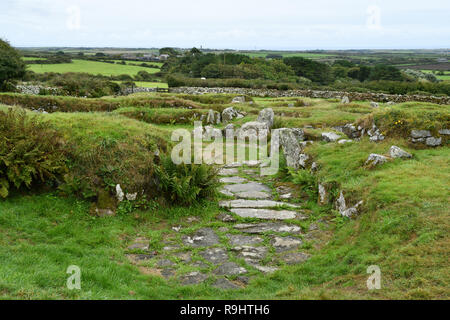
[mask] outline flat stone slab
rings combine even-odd
[[[195,247],[207,247],[219,244],[219,239],[216,233],[215,233],[213,229],[209,228],[198,229],[192,236],[185,236],[183,239],[183,243],[188,246]]]
[[[149,250],[149,246],[150,240],[145,238],[137,238],[134,242],[134,243],[130,245],[127,249],[130,250],[134,250],[147,251]]]
[[[268,232],[283,233],[289,233],[298,234],[301,232],[301,228],[299,226],[273,222],[268,223],[248,224],[237,224],[233,227],[242,232],[252,234],[260,234]]]
[[[173,256],[174,257],[178,259],[182,262],[185,263],[189,263],[191,260],[191,252],[177,252],[172,254]]]
[[[272,239],[271,243],[274,248],[275,248],[276,252],[283,252],[293,250],[298,248],[303,243],[301,239],[293,237],[279,237],[277,236]]]
[[[239,170],[236,168],[222,168],[221,170],[220,168],[218,175],[221,176],[234,176],[239,174]]]
[[[221,190],[220,191],[221,194],[229,197],[233,197],[235,195],[227,190],[223,189]]]
[[[215,271],[214,269],[214,274],[228,276],[239,275],[247,273],[247,270],[233,262],[227,262],[219,266]]]
[[[296,208],[300,207],[298,205],[268,200],[249,200],[239,199],[241,200],[222,201],[219,203],[220,207],[225,208],[270,208],[286,206],[287,207]]]
[[[203,274],[199,272],[192,272],[181,277],[180,279],[182,284],[185,285],[193,285],[198,284],[203,282],[207,279],[207,275]]]
[[[156,264],[159,267],[170,267],[175,266],[175,263],[172,261],[168,259],[161,259],[163,260],[158,260]]]
[[[237,235],[234,234],[229,234],[228,237],[229,241],[232,246],[246,246],[258,244],[263,243],[264,239],[258,236]]]
[[[223,278],[218,278],[212,286],[218,288],[218,289],[229,290],[233,290],[240,289],[240,287],[227,279]]]
[[[232,251],[238,253],[238,258],[242,258],[249,264],[254,264],[265,258],[266,255],[268,251],[268,248],[266,247],[243,246],[240,246],[232,248]]]
[[[247,192],[241,192],[234,194],[237,197],[243,199],[257,199],[261,200],[270,199],[271,197],[271,195],[270,194],[266,192],[254,191],[249,191]]]
[[[228,168],[237,168],[242,167],[242,163],[238,162],[235,162],[227,164],[223,167],[227,169]]]
[[[281,220],[296,219],[297,213],[293,211],[282,210],[280,211],[264,209],[243,209],[233,208],[229,210],[235,214],[243,218],[255,218],[267,220]]]
[[[273,273],[279,270],[280,269],[276,267],[266,266],[262,266],[257,264],[253,264],[255,265],[251,265],[259,271],[267,274],[272,273]]]
[[[221,184],[222,183],[231,184],[239,184],[247,182],[248,180],[244,178],[238,176],[234,176],[232,177],[225,177],[220,179]]]
[[[230,192],[234,193],[249,192],[253,191],[262,192],[271,192],[271,189],[267,186],[263,184],[255,182],[248,182],[250,183],[240,184],[234,184],[225,186],[224,189]]]
[[[280,257],[281,260],[290,265],[298,264],[303,263],[309,259],[310,257],[310,255],[305,253],[299,252],[290,252],[292,253],[288,253],[283,256]]]
[[[204,259],[213,264],[216,265],[223,263],[228,261],[228,255],[226,250],[222,248],[211,248],[199,253]]]

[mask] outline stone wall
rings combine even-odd
[[[195,94],[216,93],[235,94],[262,97],[298,97],[321,98],[331,98],[340,99],[346,95],[352,101],[363,101],[388,102],[393,102],[398,103],[411,101],[428,102],[437,104],[450,105],[450,97],[425,96],[421,95],[396,95],[380,93],[362,93],[354,92],[332,91],[304,90],[290,90],[284,91],[268,89],[229,88],[217,88],[195,87],[179,87],[175,88],[170,88],[170,92],[174,93]]]
[[[122,90],[122,94],[124,95],[128,95],[134,93],[151,92],[156,92],[157,88],[138,87],[137,87],[133,88],[126,88]]]

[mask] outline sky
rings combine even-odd
[[[223,49],[278,50],[350,49],[419,49],[450,48],[450,0],[361,0],[357,1],[341,0],[337,1],[325,0],[190,0],[121,0],[0,0],[0,37],[7,40],[15,47],[102,47],[147,48],[168,46],[185,48],[196,47]]]

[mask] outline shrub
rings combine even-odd
[[[193,164],[189,165],[184,164],[178,165],[174,164],[172,160],[169,156],[163,156],[161,160],[160,166],[155,169],[156,176],[159,181],[159,187],[164,194],[166,199],[174,203],[189,206],[203,199],[212,198],[216,195],[216,189],[219,185],[217,175],[217,171],[214,167],[202,164],[203,165],[197,165]]]
[[[66,171],[65,163],[65,159],[61,151],[63,142],[59,134],[46,123],[40,122],[34,117],[28,117],[24,110],[16,111],[11,109],[7,112],[0,111],[0,197],[6,198],[8,195],[12,186],[18,189],[24,186],[30,188],[34,182],[46,182],[54,179],[60,174]]]
[[[4,83],[10,80],[22,78],[25,74],[25,65],[21,59],[19,53],[6,42],[0,39],[0,90],[3,87]]]

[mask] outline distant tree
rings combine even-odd
[[[171,56],[177,56],[178,54],[178,50],[177,52],[174,48],[164,47],[166,48],[161,48],[159,51],[159,53],[160,55],[165,54],[167,54]]]
[[[56,55],[62,55],[66,54],[62,51],[58,51],[57,53],[56,51]]]
[[[202,53],[200,50],[194,47],[194,49],[193,47],[190,51],[190,54],[195,56],[196,55],[201,55]]]
[[[272,54],[268,54],[266,57],[266,59],[276,59],[280,60],[284,58],[283,57],[282,55]]]
[[[355,64],[347,60],[336,60],[333,65],[334,66],[338,66],[350,68],[355,66]]]
[[[392,66],[384,65],[376,65],[371,71],[370,73],[369,80],[385,80],[398,81],[402,81],[403,77],[400,70]]]
[[[26,68],[25,64],[22,60],[20,55],[17,50],[16,50],[9,45],[9,43],[0,39],[0,88],[3,88],[6,84],[6,82],[12,80],[16,79],[20,79],[24,77],[26,72]]]
[[[103,54],[105,53],[99,52],[94,55],[97,57],[104,57],[107,55]]]
[[[84,57],[84,53],[82,52],[78,52],[78,54],[77,55],[82,57],[83,55]]]
[[[289,57],[283,59],[284,63],[292,68],[297,76],[304,77],[309,79],[314,82],[322,84],[328,84],[333,81],[333,76],[332,72],[331,67],[326,64],[300,57]]]

